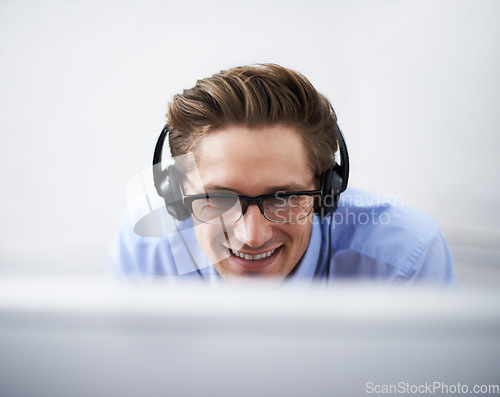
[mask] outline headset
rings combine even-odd
[[[164,199],[167,210],[171,216],[180,221],[186,220],[191,215],[182,202],[181,186],[182,180],[179,170],[172,163],[165,169],[161,169],[162,157],[166,139],[168,144],[168,138],[171,126],[167,123],[164,127],[157,141],[154,152],[153,159],[153,172],[154,184],[158,195]],[[333,214],[337,209],[340,195],[347,187],[349,175],[349,158],[347,149],[343,135],[336,121],[334,124],[335,138],[338,143],[338,147],[340,155],[340,164],[335,160],[333,166],[322,172],[320,178],[320,184],[321,196],[316,205],[314,211],[322,219],[327,216]]]

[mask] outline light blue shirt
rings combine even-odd
[[[336,281],[371,280],[390,284],[424,282],[449,286],[459,286],[450,250],[438,225],[425,214],[387,198],[348,188],[341,196],[338,210],[331,216],[322,220],[314,214],[310,239],[306,252],[297,266],[289,276],[290,280],[311,281],[321,279]],[[162,237],[144,237],[134,233],[134,227],[128,217],[124,217],[118,236],[113,245],[110,254],[110,266],[113,273],[122,276],[146,278],[169,277],[195,277],[216,282],[221,278],[198,246],[191,218],[179,224],[179,230]]]

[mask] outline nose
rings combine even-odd
[[[251,247],[259,247],[263,245],[272,238],[272,225],[270,221],[265,218],[256,204],[252,204],[247,207],[245,214],[242,217],[233,227],[233,231],[235,238]]]

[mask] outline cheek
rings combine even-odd
[[[309,241],[312,223],[311,220],[308,220],[302,224],[298,224],[290,225],[290,229],[288,231],[288,235],[290,239],[290,250],[289,254],[295,258],[297,262],[304,253],[307,248]]]
[[[195,222],[194,224],[195,228],[195,233],[198,243],[198,244],[211,263],[219,262],[229,256],[228,251],[223,249],[221,245],[224,239],[224,232],[221,226],[209,225]]]
[[[210,226],[204,224],[200,224],[194,221],[195,234],[199,245],[205,253],[210,248],[212,241],[215,236],[213,236],[214,232]]]

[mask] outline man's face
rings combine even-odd
[[[316,187],[314,174],[308,163],[306,154],[300,136],[292,128],[281,126],[271,126],[254,129],[238,126],[234,126],[211,132],[199,142],[197,149],[197,166],[199,178],[188,175],[188,179],[192,182],[185,185],[185,193],[189,195],[219,190],[231,191],[241,195],[252,197],[284,191],[297,191],[312,190]],[[196,236],[200,247],[222,277],[239,276],[272,276],[283,278],[292,271],[303,255],[308,245],[312,222],[312,213],[305,218],[293,223],[275,223],[268,220],[261,213],[257,205],[249,205],[243,217],[231,225],[213,225],[201,223],[194,218]],[[246,260],[241,255],[248,255]]]

